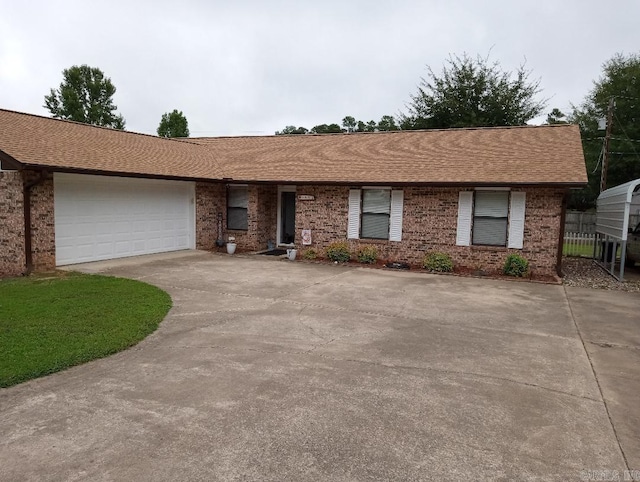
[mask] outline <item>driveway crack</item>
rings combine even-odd
[[[611,415],[608,405],[604,396],[603,390],[592,360],[586,345],[586,343],[577,323],[571,303],[570,299],[567,293],[565,284],[563,285],[563,289],[565,297],[573,323],[578,334],[588,360],[600,394],[600,396],[604,405],[606,413],[625,465],[627,471],[630,470],[629,464]]]

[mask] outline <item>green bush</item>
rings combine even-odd
[[[303,254],[303,258],[309,260],[315,260],[317,257],[317,252],[315,249],[312,248],[306,249]]]
[[[350,253],[349,246],[347,242],[341,241],[343,242],[335,242],[329,245],[326,249],[326,257],[332,261],[341,262],[345,262],[349,261],[351,256]]]
[[[523,257],[517,254],[510,254],[506,259],[503,270],[503,274],[510,276],[521,277],[525,276],[528,272],[529,268],[529,264],[527,260]]]
[[[378,258],[378,249],[374,246],[364,246],[359,249],[357,255],[357,259],[360,263],[367,264],[372,264],[376,262]]]
[[[426,254],[423,260],[423,268],[435,272],[449,272],[453,271],[453,263],[451,258],[448,254],[440,252],[432,252],[427,254]]]

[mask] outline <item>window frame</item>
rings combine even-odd
[[[360,190],[360,214],[359,225],[360,239],[379,240],[389,240],[391,233],[391,220],[392,198],[392,189],[389,187],[379,187],[362,187]],[[365,212],[364,207],[365,191],[384,191],[388,192],[389,198],[387,213],[383,213]],[[369,237],[363,235],[363,218],[366,216],[387,216],[387,228],[385,237]]]
[[[247,185],[227,185],[226,208],[226,222],[227,230],[234,231],[248,231],[248,208],[249,194]],[[241,206],[230,206],[230,191],[233,190],[243,190],[245,194],[247,207]],[[247,227],[233,227],[229,225],[230,218],[230,212],[235,212],[244,211],[244,225]]]
[[[477,189],[473,191],[471,225],[471,233],[470,246],[481,246],[497,248],[507,248],[509,244],[509,225],[511,210],[511,190],[491,189]],[[483,219],[504,219],[504,244],[495,244],[479,243],[475,242],[476,224],[476,218]],[[476,216],[477,198],[478,193],[506,193],[506,216]]]

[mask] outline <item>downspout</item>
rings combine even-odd
[[[560,223],[559,238],[557,256],[557,260],[556,271],[559,277],[562,278],[562,260],[565,229],[566,214],[569,194],[569,190],[566,190],[563,196],[562,203]]]
[[[25,237],[24,241],[25,257],[25,270],[23,273],[24,276],[29,276],[33,270],[32,242],[31,215],[31,196],[32,188],[40,184],[46,180],[47,175],[47,171],[40,171],[38,178],[30,182],[23,184],[23,196],[24,218],[24,231]]]

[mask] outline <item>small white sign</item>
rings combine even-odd
[[[302,244],[305,245],[310,245],[312,244],[311,231],[310,229],[303,229],[301,239],[302,237]]]
[[[310,201],[315,200],[315,196],[311,195],[306,195],[302,194],[298,196],[298,199],[302,201]]]

